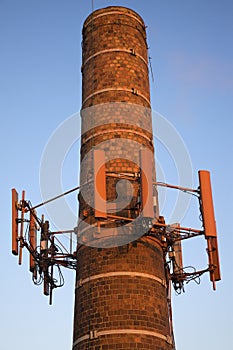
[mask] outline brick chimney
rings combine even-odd
[[[142,176],[149,177],[155,182],[154,152],[148,70],[148,59],[145,24],[140,16],[132,10],[124,7],[108,7],[94,11],[89,15],[83,26],[82,58],[82,127],[79,208],[77,260],[77,272],[75,298],[73,350],[147,349],[168,350],[173,349],[167,298],[167,284],[164,263],[164,255],[160,238],[151,237],[148,233],[151,221],[159,217],[156,190],[148,190],[144,214],[141,216],[143,199],[142,186]],[[96,200],[96,184],[101,187],[102,199]],[[102,186],[98,181],[96,171],[103,171]],[[96,204],[101,207],[97,214]],[[99,170],[94,167],[100,162]]]

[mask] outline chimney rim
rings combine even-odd
[[[85,20],[83,24],[83,29],[87,27],[94,18],[95,20],[95,15],[103,13],[108,14],[106,13],[112,11],[116,12],[119,12],[119,14],[122,14],[122,12],[125,12],[125,14],[132,14],[136,16],[143,27],[144,28],[146,28],[145,23],[142,17],[134,10],[130,8],[123,6],[106,6],[108,7],[103,7],[95,10],[88,15]]]

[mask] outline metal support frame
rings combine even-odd
[[[54,288],[61,287],[64,283],[63,277],[60,270],[60,266],[72,269],[76,269],[77,265],[77,254],[72,252],[72,234],[75,233],[78,237],[83,234],[77,227],[71,230],[50,232],[48,222],[38,218],[35,209],[40,207],[70,193],[80,189],[80,185],[74,188],[41,203],[35,206],[31,206],[30,202],[25,200],[25,191],[22,191],[22,199],[18,203],[18,195],[15,189],[12,190],[12,253],[19,256],[19,264],[22,265],[22,251],[25,246],[30,255],[30,264],[29,268],[32,273],[33,278],[33,282],[37,285],[44,281],[44,294],[49,296],[50,304],[52,303],[52,292]],[[214,290],[216,289],[216,281],[221,280],[216,231],[212,234],[206,232],[205,221],[203,224],[203,229],[198,229],[183,227],[178,224],[174,225],[170,225],[166,224],[164,219],[161,215],[158,219],[152,220],[147,232],[142,236],[159,240],[163,249],[165,264],[167,267],[167,285],[171,281],[176,292],[180,293],[183,289],[184,283],[188,283],[192,280],[199,279],[202,274],[209,272]],[[209,260],[209,266],[205,269],[197,271],[193,268],[193,272],[186,272],[186,268],[182,267],[182,254],[181,241],[188,239],[204,235],[207,240],[207,252]],[[199,200],[201,214],[203,214],[203,201],[206,200],[203,188],[194,189],[158,182],[152,182],[152,186],[161,186],[179,190],[197,196]],[[107,225],[111,222],[133,222],[135,219],[106,213],[106,217],[96,218],[96,222],[91,226],[99,228]],[[134,181],[140,181],[140,173],[116,173],[106,172],[105,176]],[[70,247],[69,252],[56,236],[62,234],[70,234]],[[41,245],[37,246],[37,231],[40,231],[42,236],[45,232],[45,224],[47,225],[46,234],[43,239],[47,238],[43,245],[40,237]],[[57,283],[53,276],[55,267],[56,267],[60,278],[60,283]],[[28,238],[25,228],[30,222]],[[200,172],[205,175],[209,177],[209,173],[205,171]],[[30,213],[30,219],[26,218],[27,213]],[[208,195],[210,198],[210,189]],[[19,211],[21,214],[19,218]]]
[[[22,193],[22,199],[18,205],[17,212],[21,211],[20,219],[15,217],[15,212],[13,212],[14,220],[19,228],[19,235],[17,238],[19,245],[19,264],[22,265],[22,256],[23,248],[25,247],[29,253],[30,257],[29,269],[32,274],[32,277],[34,284],[39,285],[43,282],[43,290],[45,295],[49,297],[49,304],[52,305],[52,295],[53,289],[63,286],[64,280],[60,270],[60,266],[76,270],[77,261],[76,256],[72,251],[68,252],[66,248],[62,244],[56,237],[56,235],[67,233],[73,234],[74,230],[51,232],[49,229],[49,225],[48,221],[41,220],[36,216],[35,208],[42,206],[45,202],[33,207],[31,206],[29,202],[25,200],[25,190]],[[55,272],[55,267],[57,269],[60,281],[53,277]],[[37,245],[37,231],[40,231],[40,245]],[[63,194],[51,199],[46,202],[47,203],[64,195]],[[78,188],[65,192],[67,194],[77,189]],[[29,212],[29,218],[25,217]],[[70,250],[72,249],[72,245],[70,245]],[[14,250],[12,254],[16,255]],[[15,240],[15,233],[13,237]],[[63,252],[64,249],[67,252]]]

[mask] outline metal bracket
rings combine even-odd
[[[89,336],[90,340],[92,340],[98,338],[97,331],[93,330],[95,331],[90,331],[90,335]]]

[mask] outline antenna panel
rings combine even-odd
[[[18,194],[17,192],[13,187],[12,192],[12,254],[17,255],[18,255],[19,242],[18,241]]]
[[[213,283],[213,287],[215,290],[215,281],[221,280],[219,257],[218,249],[217,236],[216,224],[215,219],[213,202],[211,184],[210,175],[210,171],[201,170],[199,171],[200,195],[200,201],[202,217],[203,217],[204,233],[207,240],[208,250],[207,248],[209,262],[210,272],[210,279]]]
[[[49,296],[50,294],[50,288],[49,283],[48,272],[44,273],[44,282],[43,289],[44,295]]]
[[[153,187],[152,180],[153,164],[152,153],[149,149],[144,149],[140,151],[140,155],[141,179],[141,199],[143,214],[144,217],[152,218],[154,217],[153,196]]]
[[[33,252],[35,253],[37,245],[37,231],[35,217],[36,214],[35,211],[30,211],[30,217],[29,234],[29,240],[30,246]],[[31,272],[33,272],[35,268],[36,262],[32,254],[30,254],[30,262],[29,260],[30,267],[29,267]]]
[[[221,280],[220,265],[219,259],[218,246],[217,237],[209,237],[207,241],[208,245],[208,249],[209,265],[213,270],[211,268],[210,273],[210,280],[213,282]]]
[[[43,224],[42,222],[41,234],[40,247],[42,253],[43,251],[43,254],[46,254],[48,249],[49,230],[49,221],[46,220]]]
[[[106,180],[105,159],[105,152],[102,150],[93,150],[94,180],[94,203],[95,217],[98,218],[107,218],[106,199]]]
[[[210,178],[210,171],[201,170],[197,173],[199,174],[200,192],[200,197],[201,201],[200,201],[202,217],[203,217],[204,233],[206,238],[209,237],[217,237],[216,225],[215,221],[214,210],[212,195],[211,183]]]
[[[182,244],[181,240],[176,240],[173,246],[175,256],[174,273],[182,273],[183,269],[183,265],[182,248]],[[177,228],[177,230],[180,234],[180,229],[179,231],[180,225],[178,224],[176,226]]]

